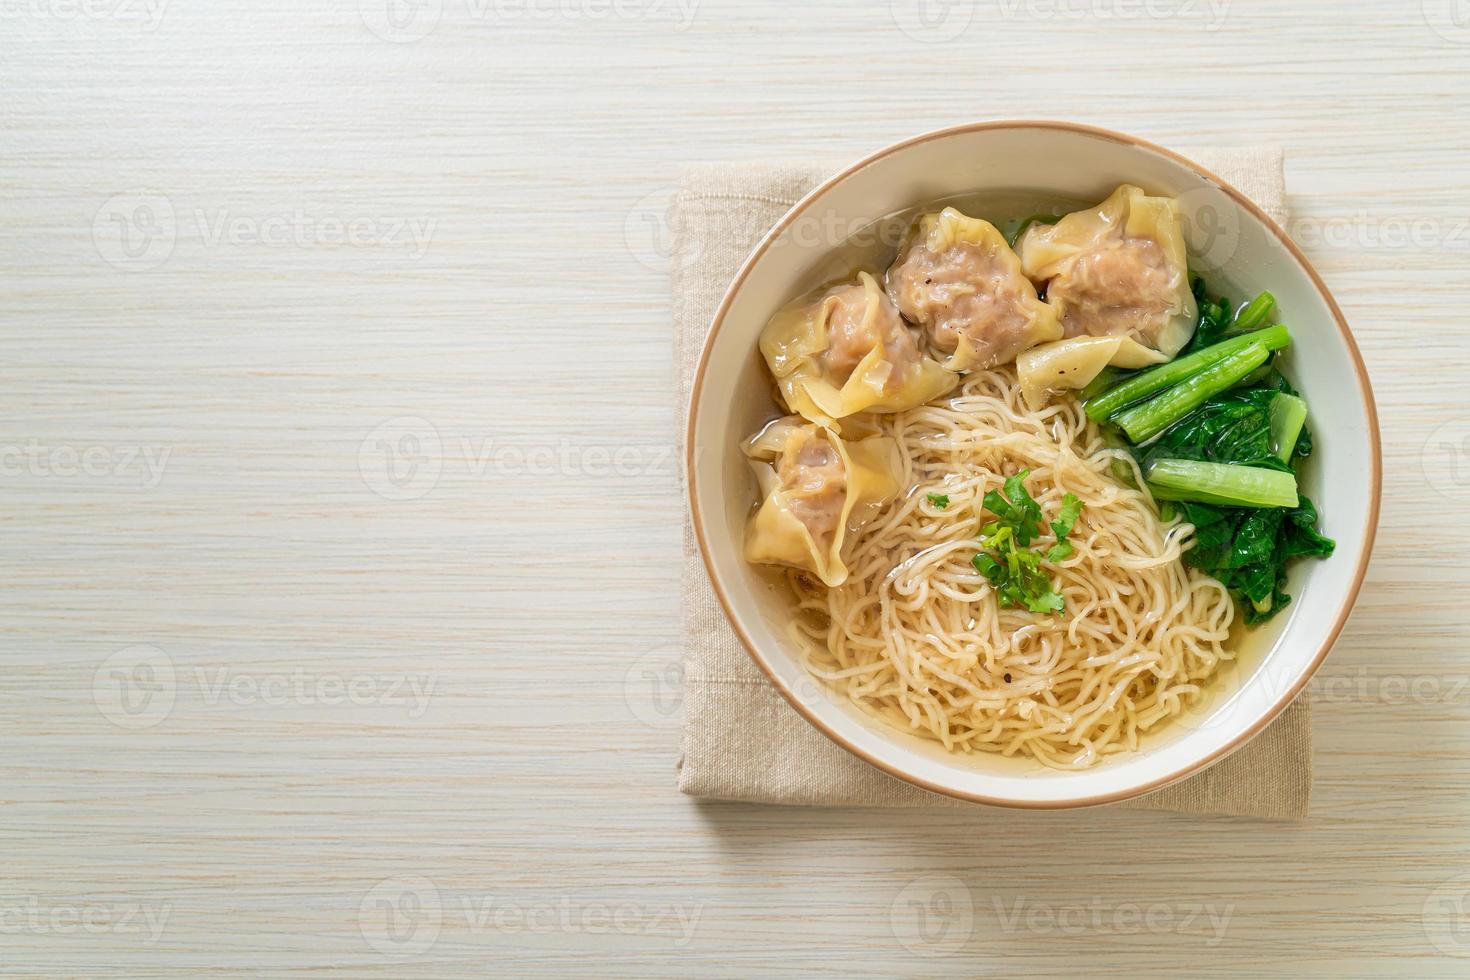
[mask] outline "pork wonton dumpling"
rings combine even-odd
[[[1046,301],[1055,309],[1067,336],[1122,336],[1169,357],[1186,345],[1195,327],[1197,308],[1189,283],[1186,250],[1178,205],[1173,199],[1147,196],[1139,187],[1123,184],[1096,208],[1068,214],[1053,225],[1032,225],[1017,245],[1024,273],[1039,286],[1046,284]]]
[[[1168,360],[1164,355],[1142,346],[1130,338],[1118,336],[1078,336],[1036,346],[1022,353],[1017,359],[1018,379],[1024,397],[1031,406],[1040,406],[1045,400],[1047,395],[1086,387],[1109,365],[1132,370]]]
[[[902,315],[925,328],[933,347],[950,355],[945,367],[957,371],[976,371],[1008,362],[1033,345],[1061,338],[1063,332],[1052,309],[1038,299],[1036,288],[1023,273],[1019,259],[996,228],[984,220],[969,217],[952,207],[922,216],[887,276],[887,288]]]
[[[758,478],[762,502],[748,523],[744,553],[750,562],[791,566],[809,571],[830,587],[841,585],[849,575],[841,554],[845,543],[899,493],[901,465],[896,442],[881,436],[845,440],[830,429],[790,416],[772,422],[743,445]]]
[[[864,271],[854,280],[825,288],[787,305],[774,316],[761,335],[760,348],[789,409],[812,421],[826,423],[864,411],[895,412],[914,408],[952,389],[959,379],[921,351],[914,336],[873,277]]]

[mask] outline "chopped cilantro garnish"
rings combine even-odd
[[[1054,562],[1064,560],[1072,554],[1073,549],[1071,543],[1066,540],[1073,529],[1080,515],[1082,507],[1081,500],[1074,495],[1069,493],[1064,496],[1057,520],[1052,521],[1050,525],[1057,541],[1047,553],[1047,560]]]
[[[927,498],[930,504],[938,509],[945,509],[949,505],[950,499],[948,495],[931,492],[927,494]]]
[[[1024,470],[1006,480],[1001,491],[988,491],[983,498],[983,507],[1000,518],[984,525],[980,532],[982,551],[972,558],[972,565],[991,582],[1001,606],[1027,609],[1036,613],[1062,612],[1065,600],[1054,589],[1049,575],[1042,567],[1043,558],[1054,563],[1072,555],[1072,546],[1067,539],[1081,514],[1082,502],[1073,494],[1066,494],[1056,520],[1049,523],[1057,542],[1044,554],[1027,547],[1041,534],[1042,510],[1022,485],[1030,470]]]

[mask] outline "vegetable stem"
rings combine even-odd
[[[1284,463],[1288,463],[1292,456],[1299,436],[1307,416],[1307,407],[1305,401],[1296,396],[1283,393],[1272,398],[1269,409],[1269,422],[1271,446],[1274,453]]]
[[[1232,387],[1264,363],[1270,355],[1268,348],[1259,343],[1252,343],[1242,350],[1233,353],[1148,401],[1120,413],[1115,420],[1133,442],[1138,445],[1158,434],[1192,411],[1212,396]]]
[[[1078,397],[1085,401],[1103,393],[1118,382],[1121,372],[1116,368],[1107,365],[1101,372],[1078,393]]]
[[[1133,376],[1121,384],[1086,402],[1084,411],[1095,421],[1101,421],[1129,406],[1163,389],[1174,385],[1220,361],[1254,344],[1259,344],[1273,351],[1289,346],[1290,336],[1286,326],[1276,325],[1259,331],[1226,340]]]
[[[1263,325],[1275,306],[1275,299],[1272,293],[1265,291],[1260,294],[1253,300],[1240,310],[1228,328],[1231,333],[1242,333],[1255,330]]]
[[[1295,475],[1288,471],[1230,464],[1178,459],[1159,459],[1150,464],[1146,474],[1146,480],[1155,497],[1162,500],[1183,500],[1224,506],[1293,508],[1299,505]]]

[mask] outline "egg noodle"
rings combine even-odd
[[[1185,567],[1179,559],[1194,529],[1178,520],[1162,521],[1147,496],[1114,478],[1115,464],[1138,470],[1127,452],[1109,447],[1075,398],[1034,410],[1024,405],[1012,365],[969,375],[955,394],[918,408],[874,418],[879,428],[900,446],[908,495],[892,503],[861,536],[849,560],[850,578],[830,589],[803,572],[786,572],[800,608],[792,629],[812,672],[871,714],[905,731],[939,741],[948,749],[1028,756],[1053,769],[1083,769],[1109,754],[1136,749],[1141,735],[1182,712],[1232,653],[1225,647],[1235,611],[1226,589],[1215,579]],[[973,566],[980,526],[994,519],[980,504],[984,494],[1024,468],[1031,472],[1024,484],[1050,522],[1069,491],[1084,503],[1068,559],[1048,566],[1066,609],[1055,617],[999,607],[989,582]],[[929,492],[949,496],[943,509],[928,499]],[[1046,528],[1036,545],[1044,550],[1054,539]]]

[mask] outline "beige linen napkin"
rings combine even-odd
[[[713,593],[686,518],[683,559],[684,722],[678,788],[691,796],[795,805],[923,807],[976,806],[923,791],[860,761],[813,728],[771,687],[732,632]],[[675,355],[681,412],[686,410],[696,364],[714,311],[736,271],[758,240],[802,195],[837,167],[816,165],[735,164],[694,168],[685,173],[675,202],[672,274]],[[1141,809],[1283,818],[1306,815],[1311,783],[1311,729],[1309,704],[1300,699],[1254,740],[1222,762],[1188,780],[1118,806]],[[1282,152],[1268,148],[1197,153],[1200,162],[1235,185],[1281,223],[1285,220]]]

